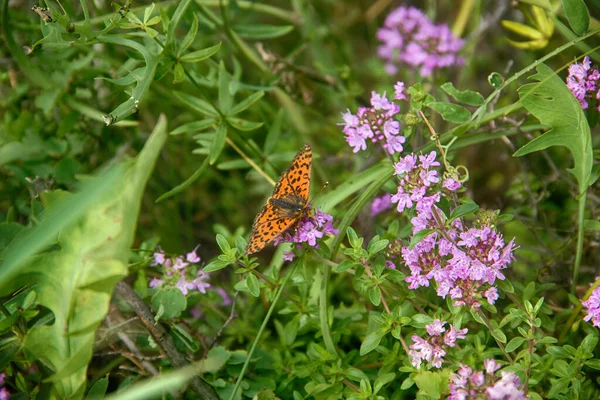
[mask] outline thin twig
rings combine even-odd
[[[131,306],[135,313],[139,316],[141,321],[157,344],[167,356],[171,362],[175,367],[180,368],[189,365],[185,357],[177,348],[172,338],[163,325],[159,322],[155,322],[153,314],[147,305],[133,290],[126,282],[122,281],[116,284],[115,289],[116,293]],[[213,387],[206,382],[199,376],[193,376],[190,382],[192,389],[204,399],[213,400],[220,400]]]
[[[210,345],[207,346],[204,354],[203,358],[206,358],[208,352],[215,346],[219,339],[222,334],[226,328],[233,320],[237,315],[235,308],[236,306],[236,301],[239,293],[240,292],[236,291],[232,299],[231,311],[229,316],[223,325],[218,331]]]

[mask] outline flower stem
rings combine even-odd
[[[507,359],[512,365],[513,360],[510,356],[506,351],[504,346],[499,340],[495,338],[493,334],[492,335],[492,336],[503,353]],[[488,319],[483,312],[482,312],[480,308],[477,312],[482,319],[489,330],[491,334],[493,330],[493,329]]]
[[[327,293],[328,282],[330,275],[330,269],[329,265],[325,265],[322,270],[321,284],[319,298],[319,312],[321,331],[326,349],[335,357],[337,358],[337,352],[329,329]]]
[[[278,302],[289,279],[294,273],[297,267],[303,259],[299,259],[293,266],[290,272],[286,276],[281,284],[271,305],[255,338],[248,353],[247,357],[239,376],[238,377],[234,388],[228,400],[233,400],[243,380],[243,378],[247,370],[253,354],[262,335]]]

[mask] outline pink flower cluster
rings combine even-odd
[[[465,228],[459,218],[448,224],[444,213],[436,206],[442,195],[446,196],[460,188],[462,184],[449,177],[440,184],[438,172],[432,168],[441,165],[436,160],[436,153],[432,152],[427,155],[407,155],[395,165],[397,175],[401,176],[397,194],[392,197],[391,201],[398,204],[397,208],[399,212],[414,208],[417,215],[411,219],[414,234],[426,229],[435,230],[417,243],[412,249],[408,245],[401,249],[402,258],[412,274],[406,278],[410,290],[423,286],[427,288],[432,280],[436,283],[437,294],[445,299],[447,295],[455,300],[454,305],[480,308],[480,298],[485,297],[490,304],[494,304],[498,297],[497,289],[493,286],[496,279],[506,279],[501,271],[513,260],[514,240],[505,245],[502,235],[493,228],[484,224],[476,228]]]
[[[401,6],[390,13],[385,20],[384,25],[377,33],[377,37],[382,43],[378,49],[378,55],[386,61],[386,70],[391,76],[398,71],[398,64],[404,64],[420,69],[421,76],[430,76],[435,69],[457,65],[461,65],[465,62],[458,54],[464,44],[464,40],[457,38],[446,24],[435,24],[420,10],[414,7]]]
[[[598,80],[600,80],[600,72],[595,68],[591,69],[591,61],[587,55],[584,59],[582,64],[574,63],[569,66],[569,74],[566,80],[568,87],[579,102],[583,109],[587,109],[589,106],[588,100],[595,99],[600,100],[600,88],[598,85]],[[596,108],[600,111],[600,105]]]
[[[5,386],[2,386],[0,389],[0,400],[8,400],[11,396],[10,392],[8,390]],[[5,373],[0,373],[0,385],[4,385],[6,377]]]
[[[428,336],[426,339],[420,337],[416,335],[411,336],[414,343],[410,346],[409,356],[412,365],[419,369],[424,361],[429,362],[434,368],[441,368],[448,347],[455,347],[457,339],[464,339],[468,330],[467,328],[456,330],[454,326],[450,325],[449,331],[444,326],[447,324],[436,318],[432,323],[425,326]]]
[[[589,321],[592,320],[593,326],[600,328],[600,286],[597,286],[593,291],[588,299],[584,301],[582,301],[582,305],[587,308],[587,314],[584,318],[585,321]]]
[[[512,372],[501,372],[501,376],[499,379],[495,373],[501,366],[493,359],[484,360],[485,375],[483,371],[474,371],[469,367],[463,365],[455,375],[451,379],[449,400],[474,400],[478,399],[499,400],[523,400],[527,399],[522,387],[519,377]]]
[[[367,140],[373,143],[382,142],[384,148],[389,154],[400,153],[403,149],[402,145],[407,139],[400,134],[400,123],[394,118],[400,111],[400,107],[395,103],[388,100],[385,92],[381,95],[373,91],[371,95],[371,107],[360,107],[355,115],[348,111],[342,114],[344,122],[344,126],[343,131],[346,136],[346,141],[353,149],[354,153],[367,149]],[[404,92],[404,83],[398,82],[395,86],[396,90],[395,99],[400,100],[406,98]]]
[[[391,208],[392,203],[391,202],[391,194],[387,193],[379,197],[375,198],[371,204],[371,216],[375,216]]]
[[[180,290],[182,294],[187,296],[190,290],[196,290],[205,295],[208,289],[211,288],[211,284],[207,282],[209,278],[209,274],[198,269],[195,274],[187,267],[200,262],[200,258],[196,253],[196,248],[191,252],[186,254],[185,259],[182,255],[173,258],[167,257],[165,253],[160,248],[153,255],[154,260],[151,266],[163,266],[163,279],[153,278],[149,285],[152,289],[166,284],[175,286]]]
[[[301,248],[302,244],[305,243],[312,247],[318,248],[317,240],[328,234],[336,235],[340,232],[332,226],[333,216],[323,212],[318,208],[317,211],[312,215],[307,216],[301,219],[296,225],[294,229],[289,229],[274,239],[274,246],[285,242],[292,243],[296,243],[298,248]],[[285,252],[283,260],[290,261],[294,259],[294,252]]]

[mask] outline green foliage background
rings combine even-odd
[[[9,371],[13,391],[36,398],[103,398],[104,394],[128,389],[127,398],[147,398],[161,393],[171,397],[197,374],[203,376],[183,396],[207,398],[276,398],[391,398],[439,398],[445,393],[450,372],[410,371],[397,339],[407,329],[422,329],[429,320],[414,307],[415,296],[402,285],[403,273],[384,269],[381,255],[388,242],[408,237],[407,223],[393,214],[370,218],[368,203],[377,195],[395,188],[390,160],[375,152],[352,154],[339,127],[342,112],[367,104],[370,91],[390,91],[397,78],[388,76],[376,54],[376,32],[386,13],[379,3],[295,0],[288,2],[186,0],[113,6],[91,2],[47,2],[40,16],[23,5],[2,1],[0,104],[0,249],[0,293],[4,296],[0,326],[0,370]],[[467,35],[464,66],[428,78],[414,91],[424,98],[411,104],[427,113],[445,145],[452,142],[451,162],[469,167],[469,196],[482,208],[501,209],[515,218],[503,228],[521,246],[505,291],[532,308],[497,321],[490,333],[482,329],[458,353],[459,360],[503,354],[494,345],[499,340],[515,353],[514,371],[528,373],[544,398],[597,395],[596,330],[572,318],[598,264],[597,159],[596,116],[583,112],[556,72],[585,51],[598,64],[595,9],[570,0],[554,18],[557,31],[544,48],[514,52],[499,25],[487,27],[488,34],[467,36],[478,30],[489,2],[475,2],[468,18],[443,1],[429,9],[432,19],[454,21]],[[313,189],[330,184],[314,203],[333,215],[342,234],[326,242],[312,259],[301,258],[289,269],[282,259],[283,249],[268,247],[256,261],[235,268],[252,220],[272,188],[268,178],[275,179],[305,142],[314,146]],[[211,283],[232,293],[239,289],[238,312],[216,344],[211,342],[230,316],[217,294],[182,296],[148,289],[150,254],[158,242],[169,253],[182,254],[200,244],[199,253],[212,271]],[[148,371],[124,355],[117,332],[129,334],[144,353],[161,355],[156,343],[139,324],[129,328],[124,317],[132,307],[112,292],[116,283],[125,279],[157,313],[179,352],[199,363],[138,385]],[[392,292],[398,306],[387,316],[380,311],[381,287],[343,273],[359,267],[360,256],[372,262],[380,282]],[[535,340],[540,353],[522,354],[519,348],[530,343],[513,331],[528,323],[544,327]],[[434,150],[435,143],[413,132],[413,149]],[[421,81],[417,72],[406,68],[399,76],[409,86]],[[179,365],[163,356],[154,363],[159,372]],[[480,325],[477,316],[452,312],[452,318]],[[447,306],[437,298],[427,300],[435,310]],[[215,388],[216,394],[202,393],[204,380]],[[202,318],[191,318],[192,307],[201,307]],[[504,75],[495,86],[492,71]],[[135,369],[126,373],[118,369],[123,364]]]

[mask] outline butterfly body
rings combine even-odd
[[[310,145],[305,145],[296,155],[287,170],[281,175],[276,184],[273,193],[263,208],[255,218],[247,247],[246,254],[256,253],[261,250],[276,237],[292,226],[307,213],[312,159],[312,153]]]

